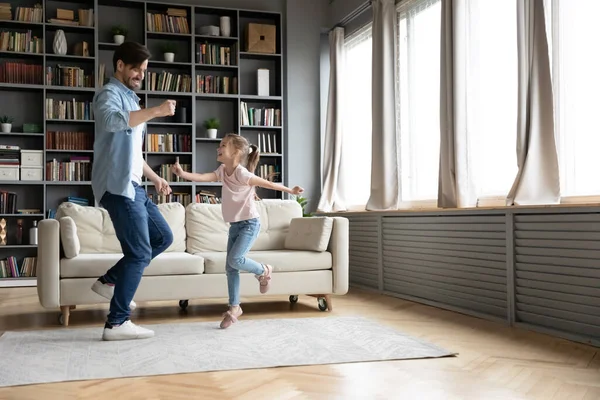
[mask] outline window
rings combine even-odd
[[[600,110],[600,53],[596,48],[597,39],[600,35],[600,25],[597,20],[600,10],[600,0],[546,0],[546,16],[552,74],[555,112],[555,130],[560,170],[562,197],[600,195],[600,135],[598,134],[597,115]]]
[[[518,173],[516,146],[518,86],[517,18],[515,0],[492,1],[488,0],[468,0],[466,4],[465,29],[463,33],[465,37],[466,50],[464,81],[466,88],[466,116],[459,116],[466,118],[467,146],[467,160],[458,160],[466,163],[471,187],[469,191],[477,198],[494,197],[505,199]]]
[[[354,208],[360,206],[364,208],[370,196],[372,133],[372,93],[372,44],[371,23],[345,38],[345,64],[344,73],[345,95],[342,120],[343,137],[341,166],[343,170],[341,177],[345,191],[343,195],[348,208]]]
[[[408,202],[437,199],[438,185],[440,129],[439,115],[440,95],[440,46],[441,0],[407,0],[398,7],[398,67],[399,75],[398,82],[399,104],[397,109],[400,152],[402,202]]]

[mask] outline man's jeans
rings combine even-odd
[[[151,260],[160,254],[170,246],[173,240],[173,235],[169,226],[155,204],[150,201],[144,189],[135,183],[133,183],[135,190],[135,201],[123,196],[113,194],[106,192],[100,202],[110,215],[117,237],[120,242],[124,256],[102,277],[109,283],[115,284],[113,296],[111,300],[108,321],[111,325],[118,325],[128,320],[130,313],[129,305],[134,296],[142,277],[144,269],[148,266]]]
[[[228,287],[229,301],[229,306],[238,306],[240,302],[240,281],[239,272],[240,270],[252,273],[256,275],[261,275],[264,271],[263,265],[253,260],[246,257],[247,252],[250,250],[260,231],[260,222],[258,218],[236,222],[230,224],[227,248],[226,269]]]

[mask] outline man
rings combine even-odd
[[[118,340],[137,339],[153,337],[155,332],[135,325],[129,319],[130,311],[136,307],[133,298],[145,269],[152,259],[168,248],[173,240],[172,232],[155,204],[149,200],[142,184],[143,175],[155,185],[158,193],[168,194],[172,191],[168,183],[154,172],[143,159],[142,150],[146,122],[154,118],[174,115],[175,101],[168,100],[156,107],[140,109],[138,96],[133,92],[140,88],[146,72],[150,54],[146,47],[134,42],[125,42],[115,50],[113,58],[114,76],[94,95],[93,108],[96,125],[94,148],[94,164],[92,170],[92,185],[95,198],[99,200],[100,205],[108,211],[124,255],[118,262],[93,284],[92,290],[110,300],[110,309],[103,333],[103,340]]]

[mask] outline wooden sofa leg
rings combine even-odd
[[[332,300],[330,295],[324,295],[327,304],[327,308],[330,313],[333,309],[332,304]]]
[[[69,325],[69,321],[71,306],[61,306],[61,314],[59,318],[59,323],[64,326],[68,326]]]

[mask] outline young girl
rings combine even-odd
[[[236,134],[228,134],[223,138],[217,151],[217,159],[221,164],[214,172],[206,173],[191,173],[183,171],[178,162],[172,168],[172,173],[189,181],[204,182],[222,181],[222,214],[225,222],[230,223],[228,239],[226,269],[229,299],[229,310],[223,314],[224,318],[219,327],[227,328],[239,318],[242,314],[239,297],[240,283],[239,270],[253,273],[258,280],[261,293],[266,293],[269,289],[272,270],[272,266],[264,265],[246,257],[260,231],[260,225],[259,214],[255,204],[255,186],[282,191],[296,195],[302,193],[303,189],[297,185],[291,189],[285,186],[257,177],[254,172],[260,157],[257,147],[249,144],[245,138]]]

